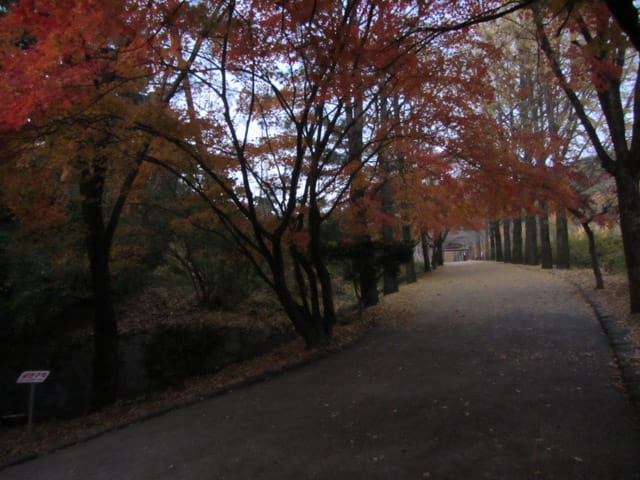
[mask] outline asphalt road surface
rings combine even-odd
[[[487,262],[465,262],[446,266],[416,285],[404,287],[402,293],[411,307],[394,328],[378,328],[364,340],[341,353],[265,381],[129,427],[1,471],[0,479],[455,479],[640,479],[640,437],[630,402],[621,386],[608,342],[592,312],[579,294],[561,279],[542,272]]]

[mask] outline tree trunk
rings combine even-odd
[[[327,339],[331,337],[333,328],[336,322],[335,307],[333,297],[333,288],[329,271],[326,266],[322,253],[322,249],[320,243],[320,232],[321,216],[316,200],[312,201],[309,215],[310,219],[310,229],[311,237],[309,246],[313,263],[320,285],[322,301],[322,323]]]
[[[307,346],[311,347],[325,342],[328,338],[324,328],[316,322],[311,321],[308,314],[303,307],[294,300],[284,279],[284,271],[279,277],[274,282],[273,288],[287,316],[294,326],[295,330],[304,340]]]
[[[331,327],[321,313],[319,306],[319,294],[317,273],[314,269],[314,261],[306,253],[298,252],[294,247],[290,250],[294,263],[298,263],[306,273],[309,284],[308,288],[299,283],[304,281],[304,277],[299,272],[295,277],[301,297],[301,304],[295,299],[287,282],[287,267],[285,261],[280,237],[274,235],[271,251],[267,261],[272,280],[270,284],[281,304],[287,316],[294,326],[297,333],[304,339],[307,346],[311,347],[327,342],[330,337]],[[311,294],[311,300],[304,294]],[[331,319],[331,312],[327,312],[329,316]]]
[[[540,234],[542,269],[552,269],[553,267],[552,250],[550,238],[548,212],[546,204],[542,201],[541,206],[543,211],[539,215]]]
[[[500,228],[500,220],[494,221],[492,226],[495,238],[495,260],[501,262],[504,260],[503,255],[502,238]]]
[[[377,288],[377,281],[375,263],[375,250],[371,237],[368,232],[366,208],[358,205],[360,225],[362,233],[357,241],[358,253],[354,261],[355,276],[360,287],[360,300],[363,308],[377,304],[379,300]],[[362,98],[358,97],[353,107],[347,109],[346,113],[348,123],[354,122],[348,133],[348,149],[350,158],[361,160],[363,148],[363,115]],[[356,204],[363,200],[365,193],[363,188],[355,188],[351,183],[352,190],[351,195],[351,201]]]
[[[511,218],[506,216],[503,220],[504,232],[504,262],[511,263],[512,259],[511,252],[512,249],[511,244],[511,232],[510,234],[511,226]]]
[[[587,236],[592,267],[596,282],[596,289],[602,289],[604,288],[602,275],[600,270],[599,261],[597,253],[594,235],[589,225],[589,222],[582,222],[581,224]]]
[[[448,235],[448,231],[439,236],[437,247],[437,259],[439,266],[443,266],[444,264],[444,243]]]
[[[484,253],[484,257],[482,257],[486,260],[490,260],[491,258],[491,238],[490,229],[486,229],[483,233]]]
[[[538,265],[537,236],[537,223],[535,215],[528,215],[525,220],[525,264],[530,265]]]
[[[316,265],[316,269],[321,287],[323,308],[322,315],[323,327],[328,337],[332,337],[333,328],[336,322],[336,318],[335,307],[333,297],[333,292],[330,274],[325,264],[322,262]]]
[[[379,300],[377,284],[376,268],[373,260],[375,256],[374,245],[368,236],[360,242],[360,253],[355,260],[355,268],[360,285],[362,306],[366,307],[376,305]]]
[[[382,231],[383,235],[383,243],[386,251],[390,251],[394,242],[394,231],[391,223],[394,215],[394,203],[390,179],[392,172],[392,165],[387,152],[384,148],[380,151],[379,158],[380,167],[384,175],[383,183],[380,191],[381,197],[381,210],[385,217],[383,221]],[[383,264],[383,292],[385,295],[395,293],[399,290],[398,283],[398,266],[395,260],[386,259]],[[384,124],[388,121],[389,115],[386,96],[380,99],[380,112],[381,120]]]
[[[522,245],[522,222],[521,218],[513,218],[513,245],[512,262],[515,264],[523,264]]]
[[[94,335],[93,369],[91,393],[91,404],[93,409],[98,409],[115,401],[118,394],[118,348],[117,325],[111,294],[109,263],[109,243],[106,233],[102,206],[105,178],[105,168],[95,167],[92,172],[88,166],[83,170],[80,185],[83,218],[87,228],[87,246],[94,298]]]
[[[625,168],[619,168],[616,177],[617,194],[620,216],[620,223],[628,278],[631,313],[640,313],[640,193],[638,189],[638,181]]]
[[[398,275],[396,263],[395,261],[384,260],[383,265],[383,291],[384,295],[395,293],[399,291],[398,280]],[[391,225],[385,224],[383,226],[383,242],[386,248],[393,246],[393,229]]]
[[[446,234],[441,234],[434,240],[433,244],[432,261],[432,267],[434,270],[439,266],[444,266],[444,256],[443,245],[446,238]]]
[[[426,231],[422,230],[421,233],[421,244],[423,257],[424,267],[424,272],[431,272],[431,263],[429,257],[428,239],[427,236]]]
[[[496,258],[496,245],[495,230],[494,230],[492,222],[490,222],[488,232],[488,234],[490,238],[489,259],[490,260],[495,260]]]
[[[407,283],[415,283],[417,280],[413,255],[413,251],[405,265],[405,278]],[[402,230],[403,238],[403,242],[407,248],[411,248],[412,244],[411,231],[411,225],[403,225]]]
[[[432,270],[436,270],[439,264],[438,261],[437,243],[437,239],[434,239],[433,246],[432,244],[431,266]]]
[[[570,256],[569,245],[568,228],[567,213],[566,209],[562,208],[556,213],[556,265],[558,269],[566,269],[570,268]]]

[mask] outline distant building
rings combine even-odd
[[[481,249],[480,232],[474,232],[461,230],[454,233],[449,233],[443,245],[444,251],[445,263],[463,261],[467,260],[484,258],[484,253]]]

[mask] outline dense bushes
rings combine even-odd
[[[11,225],[5,224],[1,230],[3,241],[3,247],[0,251],[0,263],[2,267],[1,291],[2,309],[2,328],[4,332],[11,331],[18,334],[28,330],[30,335],[37,335],[62,326],[53,324],[62,312],[71,305],[87,298],[90,294],[88,271],[82,250],[77,248],[82,238],[72,229],[67,229],[61,233],[54,231],[44,232],[40,235],[26,238],[15,232]]]
[[[621,272],[625,270],[625,264],[622,240],[620,235],[599,233],[595,235],[596,246],[601,268],[605,271],[610,273]],[[571,264],[573,267],[586,268],[591,268],[591,261],[589,253],[588,239],[585,237],[580,238],[574,238],[570,240],[570,246]]]

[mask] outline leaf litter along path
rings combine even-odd
[[[402,313],[382,322],[391,328],[380,328],[350,349],[272,379],[174,411],[0,472],[0,479],[112,479],[164,478],[197,479],[409,478],[452,479],[627,479],[640,478],[640,438],[630,403],[620,386],[610,347],[595,317],[578,292],[559,277],[508,265],[485,262],[465,262],[444,267],[417,284],[405,287],[393,297],[394,309],[382,304],[377,313],[390,314],[403,302]]]

